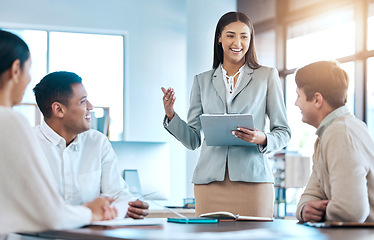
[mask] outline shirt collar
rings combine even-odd
[[[245,62],[242,67],[240,67],[238,71],[240,75],[242,73],[245,66],[246,66]],[[220,65],[221,70],[222,68],[223,75],[227,74],[226,70],[223,68],[223,64],[221,62]]]
[[[336,119],[344,115],[349,113],[349,110],[347,106],[345,105],[336,109],[327,115],[322,121],[318,127],[316,131],[316,135],[317,133],[318,137],[321,137],[323,133],[330,124]]]
[[[61,143],[62,145],[62,146],[66,147],[66,143],[65,139],[58,134],[43,120],[41,124],[40,129],[44,136],[54,145],[59,146]],[[79,135],[77,135],[77,136],[69,146],[71,145],[75,149],[77,149],[79,140]]]

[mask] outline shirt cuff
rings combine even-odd
[[[167,127],[169,125],[170,121],[166,115],[165,115],[163,123],[164,127]]]

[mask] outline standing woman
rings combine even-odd
[[[213,69],[195,76],[190,98],[190,106],[188,114],[188,123],[182,120],[174,111],[175,94],[173,89],[162,88],[165,113],[164,126],[172,135],[188,148],[193,150],[201,146],[201,125],[199,117],[203,114],[253,114],[255,130],[240,128],[232,133],[244,141],[257,144],[254,146],[209,146],[203,141],[199,160],[195,169],[193,179],[196,204],[196,216],[206,212],[223,211],[228,211],[235,214],[266,217],[272,217],[273,213],[274,198],[273,175],[266,154],[281,149],[286,146],[290,139],[291,134],[287,121],[285,107],[277,69],[261,66],[257,61],[254,44],[254,29],[249,19],[245,14],[238,12],[229,12],[221,17],[216,28],[214,44],[214,56]],[[264,133],[266,117],[270,119],[270,132]]]

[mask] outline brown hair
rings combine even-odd
[[[296,83],[298,88],[303,90],[307,97],[307,101],[311,101],[313,98],[315,93],[319,92],[330,106],[336,109],[337,108],[343,106],[347,101],[347,93],[349,82],[349,78],[347,73],[340,67],[336,61],[320,61],[308,65],[297,70],[295,78]]]
[[[251,69],[256,69],[262,66],[258,62],[255,49],[254,28],[251,22],[248,17],[244,14],[240,12],[228,12],[221,17],[218,22],[216,27],[214,43],[214,50],[213,69],[216,69],[220,63],[223,63],[223,52],[222,45],[218,43],[221,36],[222,32],[225,27],[231,23],[236,22],[241,22],[247,25],[250,30],[250,43],[249,48],[245,56],[246,63]]]

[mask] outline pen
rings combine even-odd
[[[154,191],[156,192],[153,192],[145,194],[142,195],[137,198],[136,201],[139,200],[141,199],[139,198],[143,198],[150,195],[157,193],[159,191]]]

